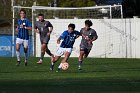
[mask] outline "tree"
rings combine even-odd
[[[94,6],[95,5],[95,1],[93,0],[58,0],[58,6],[61,7],[85,7]]]

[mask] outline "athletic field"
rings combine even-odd
[[[77,67],[77,58],[70,58],[69,61],[70,67],[68,71],[56,72],[59,61],[55,66],[55,70],[50,72],[49,68],[50,64],[50,59],[48,58],[43,59],[45,60],[43,64],[41,65],[36,64],[37,59],[39,58],[29,58],[29,63],[27,67],[24,66],[23,61],[22,63],[18,68],[16,65],[16,58],[0,58],[0,93],[140,93],[140,59],[109,59],[89,58],[84,61],[84,62],[82,71],[79,71]]]

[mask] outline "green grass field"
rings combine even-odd
[[[39,58],[29,58],[29,63],[27,67],[24,66],[23,61],[22,63],[19,67],[15,66],[16,62],[16,58],[0,58],[0,93],[140,93],[140,59],[107,59],[91,58],[85,59],[83,66],[83,70],[82,71],[78,71],[77,66],[77,58],[70,58],[69,63],[70,65],[69,70],[56,73],[56,71],[59,61],[55,66],[55,70],[50,72],[49,68],[50,64],[50,59],[49,58],[45,58],[43,64],[41,65],[36,64],[37,59]]]

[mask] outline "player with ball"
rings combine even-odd
[[[76,39],[80,36],[80,32],[76,31],[75,28],[75,24],[69,24],[68,26],[68,30],[64,31],[57,40],[57,44],[59,44],[61,45],[60,46],[56,52],[54,59],[52,60],[50,70],[53,70],[54,68],[54,64],[59,60],[62,55],[64,55],[64,57],[61,62],[58,68],[58,71],[62,70],[60,69],[67,70],[69,66],[67,62],[69,57],[70,57],[73,47],[74,44]],[[61,44],[60,43],[61,39],[62,40]]]

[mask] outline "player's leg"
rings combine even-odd
[[[83,62],[83,58],[87,58],[91,50],[92,46],[87,46],[85,47],[80,47],[80,55],[78,61],[78,69],[81,70],[82,70],[81,67]]]
[[[58,68],[61,69],[62,67],[62,63],[67,62],[71,53],[67,52],[64,54],[64,57],[61,62]]]
[[[50,71],[51,70],[55,69],[54,68],[55,63],[62,57],[60,56],[54,56],[52,60],[51,61]]]
[[[50,57],[51,55],[51,60],[52,62],[54,58],[54,54],[52,54],[48,47],[48,44],[46,47],[46,52]]]
[[[84,58],[87,58],[91,50],[92,49],[87,49],[87,50],[84,54]]]
[[[21,39],[17,38],[16,41],[16,50],[17,60],[17,64],[15,65],[19,66],[20,64],[20,60],[21,62],[20,57],[20,48],[22,41]]]
[[[25,61],[25,66],[27,66],[28,54],[28,40],[23,40],[24,51]]]
[[[61,62],[59,66],[58,67],[58,71],[56,72],[59,72],[61,70],[62,66],[63,63],[68,61],[69,58],[71,54],[72,50],[72,48],[66,48],[65,50],[64,57]]]
[[[55,56],[54,57],[52,61],[51,59],[51,63],[50,70],[53,70],[54,66],[54,65],[60,58],[64,53],[64,49],[59,47],[56,52]]]
[[[84,58],[87,58],[91,50],[93,45],[90,45],[86,46],[85,55],[84,53]]]
[[[44,38],[46,39],[42,40],[47,44],[46,48],[46,52],[50,57],[51,55],[51,62],[53,60],[54,56],[51,52],[48,47],[49,39],[50,41],[50,36],[48,36]]]
[[[47,45],[44,43],[42,43],[41,46],[41,55],[39,61],[38,60],[37,64],[42,64],[43,59],[45,54],[46,48]]]
[[[78,69],[81,70],[81,66],[83,61],[83,58],[85,54],[85,49],[84,48],[80,48],[80,54],[78,58]]]

